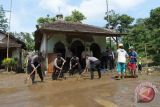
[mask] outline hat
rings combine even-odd
[[[119,47],[123,47],[123,44],[121,43],[118,44]]]
[[[129,49],[134,49],[134,47],[132,46],[130,46]]]

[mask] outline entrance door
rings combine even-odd
[[[65,53],[66,49],[65,51],[65,45],[61,42],[57,42],[54,47],[54,52],[57,53],[61,53],[62,57],[65,58]]]
[[[92,43],[90,47],[90,49],[92,52],[94,57],[99,58],[100,58],[101,52],[101,50],[98,44],[94,43]]]
[[[81,59],[81,54],[85,49],[85,48],[81,41],[78,40],[74,41],[71,45],[71,50],[74,56],[75,55],[80,58],[78,59]]]

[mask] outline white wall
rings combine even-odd
[[[106,37],[104,36],[93,36],[95,43],[97,43],[101,49],[101,53],[102,52],[106,50]]]
[[[47,37],[46,39],[46,34],[43,34],[42,41],[40,47],[40,52],[46,52],[46,41]]]
[[[48,53],[53,53],[54,52],[53,48],[54,50],[54,46],[57,42],[61,41],[66,47],[67,44],[65,34],[61,33],[53,33],[55,34],[49,36],[53,36],[48,40],[47,44],[47,47],[48,51],[47,49]]]

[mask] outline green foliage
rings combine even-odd
[[[116,11],[112,10],[110,11],[108,11],[110,12],[106,14],[108,15],[103,18],[107,21],[107,23],[106,27],[109,28],[109,25],[113,27],[114,27],[120,23],[120,21],[118,19],[120,15],[114,12]]]
[[[130,23],[131,25],[134,20],[135,19],[125,14],[120,15],[120,14],[115,13],[115,12],[116,11],[113,10],[109,11],[109,13],[107,14],[108,15],[103,18],[108,22],[106,26],[108,29],[111,25],[113,29],[116,29],[120,31],[121,32],[127,32],[130,27]],[[116,28],[119,23],[121,26],[120,28]]]
[[[48,17],[42,17],[38,18],[37,23],[39,24],[52,23],[56,21],[56,18],[54,17],[49,17],[49,15],[46,16]]]
[[[34,47],[35,43],[33,34],[28,33],[24,32],[16,33],[18,32],[12,32],[11,34],[17,38],[25,43],[28,51],[33,51],[34,49]]]
[[[0,30],[6,32],[8,27],[8,24],[7,19],[5,15],[5,12],[1,4],[0,6]]]
[[[123,36],[122,40],[126,50],[129,46],[133,45],[136,51],[137,51],[138,55],[140,55],[144,57],[151,58],[156,64],[158,63],[160,64],[160,43],[160,7],[157,8],[153,9],[152,9],[150,13],[150,17],[142,19],[142,18],[136,20],[135,24],[133,26],[132,23],[134,20],[135,19],[125,14],[120,15],[115,13],[113,10],[109,12],[108,16],[105,17],[105,20],[109,21],[111,26],[115,29],[118,24],[119,24],[122,26],[118,29],[120,32],[127,33],[127,35],[123,35],[122,38]]]
[[[63,19],[66,21],[74,22],[78,22],[82,23],[83,20],[87,18],[80,12],[76,10],[75,10],[71,12],[73,13],[69,16],[67,16]],[[49,15],[46,16],[48,17],[42,17],[38,18],[37,23],[40,24],[50,23],[54,23],[56,20],[56,18],[54,17],[49,17]]]
[[[80,22],[81,24],[83,20],[87,18],[80,12],[76,10],[75,10],[71,12],[73,13],[69,16],[66,16],[65,19],[65,21],[76,22]]]
[[[8,68],[6,67],[11,68],[12,71],[12,69],[17,63],[17,61],[13,58],[5,58],[2,62],[2,66],[3,64],[6,68]]]
[[[146,55],[150,58],[156,63],[160,63],[160,57],[159,59],[160,51],[160,35],[160,7],[159,7],[155,9],[152,9],[150,13],[150,17],[143,19],[137,19],[136,23],[131,27],[133,28],[129,28],[129,34],[123,38],[126,45],[127,44],[132,45],[136,48],[137,52],[145,56]],[[146,50],[145,48],[146,46]]]
[[[9,67],[11,63],[12,58],[11,60],[11,58],[6,58],[2,61],[2,65],[7,66],[5,67]]]
[[[119,16],[118,19],[119,20],[120,20],[121,27],[120,31],[123,32],[127,32],[128,28],[130,28],[130,23],[131,25],[134,20],[135,19],[125,14],[123,14]]]

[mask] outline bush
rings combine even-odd
[[[2,65],[4,65],[6,69],[7,67],[10,68],[12,71],[13,66],[14,68],[17,63],[17,61],[13,58],[6,58],[2,61]]]

